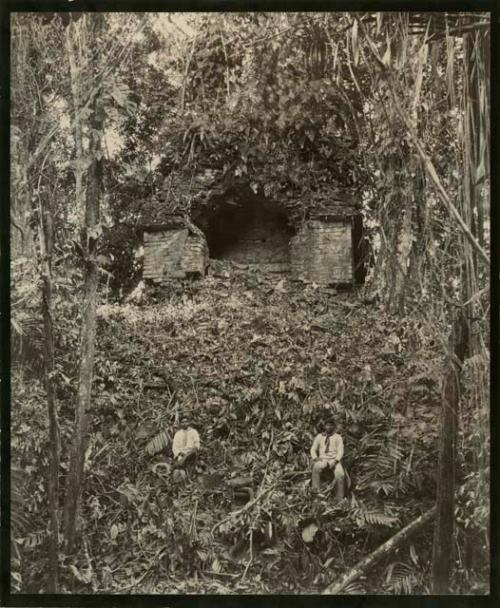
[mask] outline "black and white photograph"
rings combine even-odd
[[[83,11],[76,2],[58,12],[13,10],[9,13],[10,47],[10,220],[6,247],[10,279],[9,358],[8,458],[1,461],[9,480],[9,602],[22,595],[191,595],[488,596],[490,592],[490,413],[491,63],[492,9],[431,12],[315,10],[270,10],[142,12],[100,10],[98,2]]]

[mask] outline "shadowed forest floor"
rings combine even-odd
[[[68,568],[68,589],[74,592],[171,593],[316,593],[433,504],[434,497],[441,361],[440,347],[421,324],[392,317],[376,305],[363,302],[357,292],[298,286],[281,277],[214,261],[210,275],[201,281],[173,285],[143,294],[141,303],[110,304],[99,307],[97,360],[80,531],[85,549]],[[352,490],[346,501],[335,503],[326,481],[324,496],[310,496],[309,451],[319,421],[325,413],[335,417],[346,444],[344,461],[352,480]],[[405,549],[345,591],[349,593],[378,592],[426,592],[432,533],[432,526]],[[178,414],[188,411],[202,439],[202,452],[185,485],[174,485],[171,476],[171,444]],[[235,475],[253,475],[256,500],[250,505],[237,504],[225,480]],[[24,406],[21,416],[14,415],[17,433],[30,410]],[[33,571],[26,575],[36,590],[39,573]],[[69,436],[71,419],[62,430]],[[35,383],[29,391],[42,391]]]

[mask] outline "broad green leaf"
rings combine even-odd
[[[391,61],[391,42],[387,33],[387,46],[386,51],[383,57],[382,58],[382,63],[388,67],[390,67]]]
[[[359,52],[358,29],[358,23],[356,19],[355,19],[352,27],[351,38],[353,57],[353,62],[356,67],[359,62]]]
[[[88,232],[88,237],[93,239],[96,240],[102,235],[103,231],[102,225],[103,224],[99,223],[93,226]]]
[[[304,542],[308,544],[313,542],[315,536],[319,529],[317,525],[313,522],[314,523],[311,523],[302,530],[302,538]]]
[[[113,98],[121,107],[126,108],[127,102],[127,97],[130,91],[122,85],[121,86],[115,85],[110,92],[110,93]]]

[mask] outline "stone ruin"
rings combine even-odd
[[[290,268],[290,258],[289,243],[293,232],[288,223],[287,215],[282,211],[263,201],[256,199],[249,202],[240,202],[229,199],[208,216],[203,223],[211,258],[225,260],[245,265],[258,265],[262,270],[270,272],[287,272]]]
[[[313,283],[325,285],[332,284],[351,284],[355,281],[354,272],[354,257],[352,233],[352,221],[338,219],[336,220],[310,220],[304,223],[296,235],[290,239],[290,269],[292,278],[307,283]]]
[[[288,273],[293,280],[324,285],[352,285],[358,278],[355,268],[357,252],[355,232],[359,230],[359,215],[353,207],[336,201],[327,207],[323,206],[294,226],[290,224],[288,215],[285,210],[270,202],[256,197],[250,201],[234,200],[228,197],[213,208],[191,219],[173,216],[166,222],[143,226],[144,258],[143,278],[154,283],[160,283],[170,278],[201,277],[205,275],[210,258],[229,261],[246,266],[257,266],[266,272]]]
[[[172,218],[171,221],[159,224],[147,225],[143,227],[144,262],[143,267],[143,279],[158,283],[167,278],[184,278],[190,276],[204,276],[208,262],[208,249],[206,240],[202,231],[190,222],[182,218]]]

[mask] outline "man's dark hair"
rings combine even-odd
[[[329,417],[323,417],[319,419],[317,427],[318,425],[320,428],[324,428],[327,424],[331,424],[332,426],[336,427],[336,424],[334,419]]]

